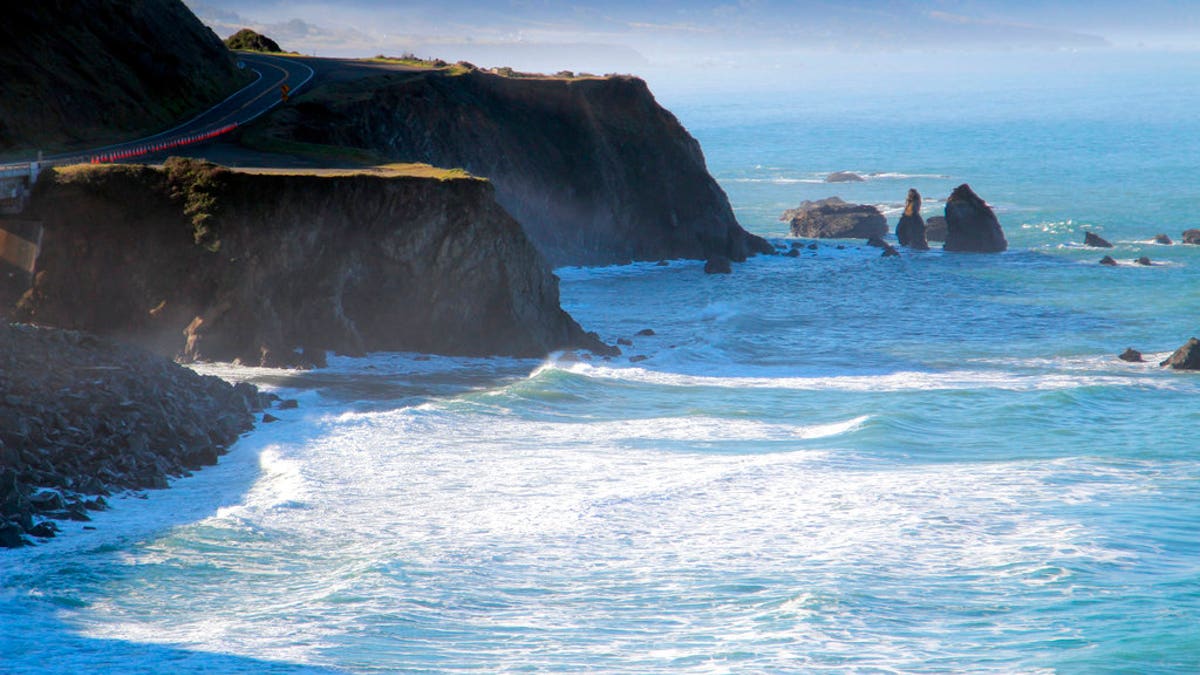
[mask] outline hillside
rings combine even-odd
[[[250,76],[236,70],[234,58],[219,39],[178,0],[74,0],[70,2],[41,2],[13,3],[5,8],[0,30],[0,153],[13,154],[35,150],[66,150],[162,129],[226,97]]]

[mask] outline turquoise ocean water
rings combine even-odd
[[[1200,225],[1200,59],[1178,55],[1141,55],[1041,74],[1019,73],[984,81],[925,74],[910,86],[835,84],[754,93],[664,87],[658,95],[700,141],[743,226],[771,238],[787,235],[778,214],[804,200],[832,196],[882,206],[894,225],[908,187],[920,189],[932,216],[953,187],[965,181],[995,207],[1011,246],[1004,255],[911,253],[889,260],[855,242],[825,242],[798,258],[757,258],[727,276],[704,276],[699,262],[559,270],[565,307],[590,330],[635,342],[612,362],[533,361],[380,355],[360,360],[336,358],[321,372],[285,373],[214,366],[204,370],[277,388],[302,406],[246,437],[220,464],[161,491],[121,500],[86,531],[73,524],[57,542],[0,555],[0,672],[426,672],[461,671],[956,673],[1200,673],[1200,376],[1159,370],[1155,363],[1200,330],[1200,247],[1154,245],[1151,237]],[[837,169],[869,175],[865,183],[827,185],[820,178]],[[1112,252],[1081,247],[1085,228],[1117,244]],[[1114,356],[1129,345],[1148,353],[1149,364],[1128,364]],[[1112,269],[1095,264],[1106,252],[1126,264]],[[1145,254],[1156,266],[1130,264]]]

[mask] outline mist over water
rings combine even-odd
[[[245,438],[219,465],[99,515],[94,532],[77,527],[48,545],[8,553],[0,566],[3,672],[331,672],[573,670],[602,672],[1193,673],[1200,669],[1200,464],[1195,445],[1200,378],[1157,368],[1157,362],[1195,333],[1200,247],[1153,245],[1152,235],[1194,227],[1198,146],[1194,82],[1166,74],[1174,62],[1152,62],[1066,87],[990,85],[914,99],[897,92],[760,95],[667,90],[658,96],[696,136],[744,226],[767,237],[787,234],[778,214],[804,200],[832,196],[886,207],[893,225],[908,188],[918,187],[932,216],[953,187],[966,181],[996,209],[1011,246],[1001,255],[909,253],[892,260],[857,242],[821,242],[798,258],[756,257],[727,276],[704,276],[698,261],[559,271],[564,305],[587,329],[635,343],[613,361],[422,358],[409,354],[333,360],[326,370],[293,374],[213,365],[204,370],[273,387],[302,403]],[[1084,228],[1117,244],[1111,252],[1081,247]],[[1159,266],[1097,266],[1105,252],[1126,263],[1146,254]],[[860,172],[865,183],[824,184],[835,169]],[[1147,353],[1148,364],[1129,364],[1114,357],[1128,345]]]

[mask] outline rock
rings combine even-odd
[[[890,247],[890,244],[889,244],[881,238],[876,236],[872,236],[867,239],[867,245],[872,247],[883,248],[885,249]]]
[[[1172,245],[1173,242],[1169,236],[1165,234],[1156,234],[1154,238],[1154,243],[1162,245]]]
[[[956,188],[947,200],[945,208],[947,231],[945,243],[943,249],[947,251],[992,253],[1006,251],[1007,243],[1003,231],[992,209],[964,183]]]
[[[900,245],[919,250],[928,250],[929,248],[926,237],[926,225],[921,213],[921,197],[917,189],[909,189],[906,198],[905,209],[896,227],[896,235]]]
[[[34,525],[28,532],[29,535],[40,538],[52,538],[58,533],[59,529],[52,521],[44,521]]]
[[[263,413],[262,419],[262,423],[266,424],[275,422],[279,421],[279,418],[269,413]]]
[[[1099,262],[1100,265],[1109,266],[1118,266],[1119,264],[1113,257],[1105,255]]]
[[[850,204],[837,197],[831,197],[823,200],[802,202],[799,207],[785,211],[780,220],[789,222],[792,236],[808,238],[857,238],[882,237],[888,233],[887,220],[875,206],[859,204]]]
[[[280,401],[279,405],[279,409],[282,410],[295,409],[299,407],[299,402],[295,399],[285,399]]]
[[[643,355],[630,356],[629,361],[631,363],[635,363],[645,361],[650,357]]]
[[[1084,245],[1090,247],[1113,248],[1112,244],[1103,238],[1089,231],[1085,231]]]
[[[828,174],[823,181],[829,183],[860,182],[865,182],[865,179],[861,176],[855,173],[846,171],[839,171]]]
[[[660,260],[654,265],[660,267],[664,267],[669,266],[669,262],[666,260]]]
[[[1182,240],[1184,244],[1200,245],[1200,229],[1187,229],[1182,234]]]
[[[818,247],[819,248],[817,243],[813,242],[813,243],[808,244],[807,249],[810,250],[818,250]]]
[[[618,338],[617,344],[623,346],[632,346],[633,342],[629,339],[625,338]]]
[[[18,548],[24,546],[25,542],[23,538],[23,528],[19,525],[8,520],[0,518],[0,548]]]
[[[944,242],[946,238],[947,226],[945,217],[941,216],[933,216],[925,221],[925,233],[927,241],[939,241]]]
[[[1131,347],[1128,348],[1118,356],[1119,359],[1128,362],[1144,362],[1143,354]]]
[[[708,259],[703,267],[706,274],[728,274],[732,273],[731,260],[724,256],[713,256]]]
[[[1160,367],[1170,367],[1177,370],[1200,370],[1200,340],[1194,337],[1192,337],[1169,357],[1160,363]]]
[[[1141,256],[1136,260],[1136,264],[1146,266],[1150,266],[1154,265],[1150,258],[1145,256]]]
[[[886,244],[882,252],[881,257],[896,257],[900,256],[899,251],[894,247],[889,244]]]
[[[653,336],[656,334],[654,330],[649,328],[646,328],[641,330],[636,333],[637,336]]]
[[[795,248],[791,248],[785,253],[785,257],[791,257],[795,258],[800,256],[800,250]]]

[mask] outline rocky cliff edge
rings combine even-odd
[[[606,350],[559,306],[558,281],[518,225],[496,201],[491,183],[456,172],[400,167],[370,171],[307,173],[235,171],[204,162],[172,159],[161,168],[134,165],[69,167],[44,173],[31,201],[32,216],[42,221],[44,234],[33,287],[19,303],[17,319],[121,338],[185,360],[235,361],[264,366],[320,365],[326,350],[352,354],[380,351],[421,351],[441,354],[539,356],[564,346]]]

